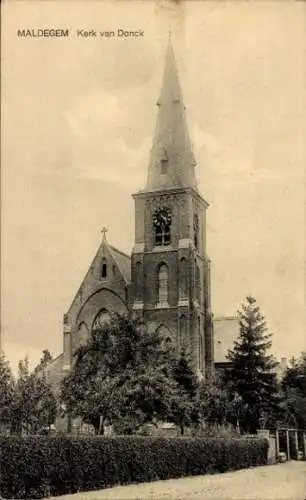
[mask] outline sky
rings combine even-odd
[[[305,5],[301,2],[127,1],[12,1],[2,3],[2,233],[1,244],[2,346],[14,370],[19,359],[28,354],[33,365],[48,347],[55,356],[62,351],[62,320],[101,242],[101,228],[106,224],[108,242],[130,254],[134,238],[134,209],[131,195],[144,186],[153,136],[167,40],[170,26],[186,109],[188,125],[197,162],[196,173],[200,191],[209,204],[207,226],[207,245],[212,264],[212,305],[215,316],[234,315],[246,296],[250,294],[256,298],[273,336],[273,352],[277,357],[297,355],[305,348],[305,192],[304,171],[306,152],[304,136],[306,127],[305,104],[306,63]],[[70,28],[69,38],[17,38],[17,29],[32,29],[44,27]],[[143,30],[144,37],[134,38],[77,37],[78,29],[115,30]]]

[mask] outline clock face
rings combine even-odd
[[[172,219],[171,212],[169,208],[164,207],[156,210],[153,215],[153,223],[155,227],[163,227],[170,226],[171,224]]]

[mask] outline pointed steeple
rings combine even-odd
[[[197,186],[195,174],[195,161],[187,128],[184,105],[179,81],[175,58],[170,37],[169,38],[162,87],[159,101],[158,102],[158,112],[154,139],[150,159],[146,189],[147,191],[164,189],[178,187],[191,187],[197,190]]]

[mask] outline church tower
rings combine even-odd
[[[155,133],[150,157],[146,187],[133,196],[135,203],[135,240],[131,262],[131,284],[130,307],[141,316],[151,330],[160,330],[165,337],[175,343],[178,349],[185,348],[190,354],[193,365],[199,375],[208,378],[213,374],[213,356],[212,323],[210,296],[210,261],[206,253],[206,211],[209,206],[199,193],[195,173],[195,163],[185,117],[185,110],[172,46],[170,41],[167,50],[163,81],[158,107],[158,112]]]

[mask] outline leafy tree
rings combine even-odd
[[[73,417],[81,417],[84,421],[93,425],[97,433],[104,434],[104,424],[107,420],[124,429],[124,432],[132,433],[143,424],[166,418],[170,411],[172,396],[178,387],[169,374],[169,361],[172,355],[170,347],[164,343],[160,335],[155,332],[151,334],[139,320],[115,314],[109,321],[93,332],[86,345],[79,346],[74,355],[74,362],[72,370],[62,382],[61,393],[61,399],[65,406],[65,411]]]
[[[226,423],[228,419],[229,409],[229,396],[227,391],[223,390],[217,385],[210,382],[202,381],[199,387],[198,396],[198,410],[202,421],[208,424],[213,425],[222,425]]]
[[[281,383],[283,391],[283,403],[285,410],[285,420],[288,425],[293,425],[304,430],[306,427],[306,352],[303,352],[299,359],[292,359],[290,365],[285,372]]]
[[[31,373],[29,367],[29,362],[27,356],[24,360],[20,360],[18,367],[18,377],[15,388],[14,400],[12,406],[12,419],[11,423],[13,432],[22,433],[23,430],[28,433],[32,433],[37,432],[39,428],[50,425],[54,422],[56,415],[56,401],[50,386],[47,382],[43,373],[39,373],[35,370]]]
[[[253,297],[247,297],[245,303],[238,312],[239,318],[240,333],[238,339],[234,343],[234,348],[228,352],[227,357],[231,364],[230,368],[226,369],[224,379],[230,392],[236,393],[240,400],[240,422],[243,430],[250,433],[255,433],[257,428],[265,426],[267,422],[271,422],[279,409],[279,400],[275,368],[277,364],[273,356],[267,353],[271,346],[271,334],[267,332],[266,322],[259,309]]]
[[[185,426],[188,426],[192,423],[197,423],[199,418],[196,406],[196,399],[198,388],[198,380],[192,369],[186,353],[183,350],[178,357],[173,356],[172,365],[172,370],[171,375],[177,384],[177,388],[172,393],[171,410],[171,414],[169,419],[174,421],[180,428],[181,435],[183,435]]]
[[[14,381],[10,367],[8,362],[5,357],[3,353],[0,356],[0,425],[7,425],[10,420],[10,416],[11,408],[14,397]]]
[[[52,355],[48,349],[44,349],[42,352],[42,356],[39,363],[35,368],[34,370],[36,373],[44,370],[47,365],[51,362],[53,358]]]
[[[240,431],[240,422],[244,407],[244,404],[241,397],[235,392],[228,390],[227,386],[223,383],[221,379],[216,378],[214,381],[201,381],[198,392],[197,403],[200,421],[206,426],[211,427],[234,427],[238,433]]]

